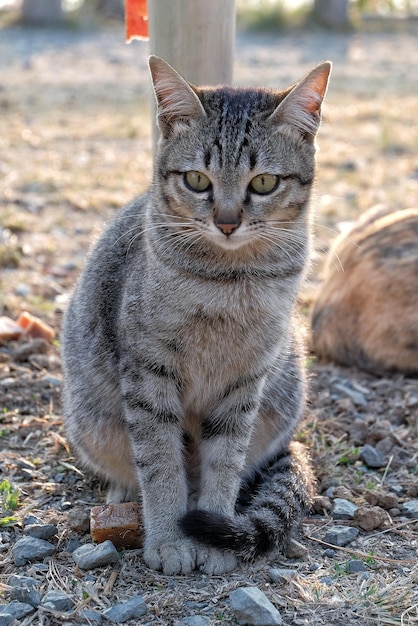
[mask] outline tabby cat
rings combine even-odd
[[[162,59],[152,56],[150,65],[161,135],[150,190],[119,213],[92,250],[69,305],[62,332],[65,381],[64,411],[69,439],[83,461],[109,482],[108,503],[141,498],[145,531],[144,563],[169,575],[188,574],[197,566],[210,575],[233,570],[239,559],[250,560],[275,548],[284,548],[295,523],[312,498],[313,477],[303,448],[291,441],[305,404],[301,346],[292,321],[297,292],[306,271],[311,225],[308,205],[315,168],[315,138],[331,65],[321,64],[299,83],[283,91],[262,89],[198,88],[189,84]]]

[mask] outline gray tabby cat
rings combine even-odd
[[[64,410],[69,439],[83,461],[110,482],[108,503],[141,498],[145,530],[144,561],[150,567],[170,575],[188,574],[199,565],[208,574],[219,574],[235,568],[238,557],[248,561],[275,548],[284,548],[294,525],[311,500],[314,482],[304,449],[291,441],[304,406],[303,358],[292,320],[296,296],[307,265],[311,226],[308,205],[314,174],[315,137],[331,64],[320,64],[300,83],[283,91],[259,89],[197,88],[189,84],[163,60],[151,56],[150,63],[161,134],[151,189],[119,213],[92,250],[69,306],[62,333],[65,374]]]

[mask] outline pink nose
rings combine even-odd
[[[215,225],[227,236],[231,235],[233,231],[237,229],[240,225],[240,221],[238,221],[230,223],[224,223],[220,221],[215,221]]]

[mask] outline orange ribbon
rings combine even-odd
[[[148,38],[148,23],[147,0],[125,0],[125,12],[126,34],[126,40],[128,44],[134,39],[144,39]]]

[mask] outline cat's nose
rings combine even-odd
[[[227,236],[231,235],[240,225],[241,221],[239,219],[233,220],[229,219],[228,223],[223,221],[219,219],[215,221],[215,225]]]

